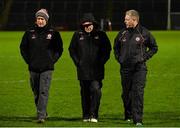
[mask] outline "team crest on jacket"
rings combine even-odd
[[[125,36],[123,39],[122,37],[122,42],[127,42],[125,41],[127,40]]]
[[[135,39],[138,43],[140,41],[140,37],[136,37]]]
[[[84,37],[82,36],[78,39],[80,40],[84,40]]]
[[[52,34],[48,34],[46,38],[47,39],[51,39],[52,38]]]
[[[31,38],[34,39],[36,38],[35,34],[33,34]]]
[[[99,39],[99,36],[95,36],[94,39]]]

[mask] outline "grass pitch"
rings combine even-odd
[[[60,32],[64,43],[64,51],[61,58],[55,66],[55,70],[53,74],[53,79],[51,84],[48,108],[49,119],[43,124],[38,124],[34,122],[36,113],[34,104],[33,95],[29,83],[29,76],[27,66],[22,59],[19,50],[19,46],[23,33],[24,32],[0,32],[0,126],[26,126],[30,127],[34,126],[39,127],[43,126],[74,127],[130,127],[135,126],[131,123],[127,123],[123,121],[123,107],[121,97],[121,88],[120,81],[119,64],[116,62],[112,50],[110,59],[106,65],[105,78],[103,81],[102,96],[99,114],[99,122],[95,124],[93,123],[83,123],[81,117],[81,111],[80,92],[79,83],[76,77],[76,70],[68,52],[68,48],[73,32]],[[180,126],[180,53],[180,31],[153,31],[152,33],[156,38],[159,48],[158,53],[147,63],[148,67],[147,84],[146,82],[144,101],[144,126],[156,126],[165,127]],[[107,32],[112,45],[117,32]]]

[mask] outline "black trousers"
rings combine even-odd
[[[80,85],[81,89],[80,94],[81,92],[81,101],[82,107],[83,119],[96,118],[97,120],[98,116],[98,112],[100,103],[101,95],[102,82],[98,80],[80,80]]]
[[[124,105],[124,109],[125,109],[124,113],[125,115],[125,119],[129,119],[133,118],[134,123],[141,122],[142,122],[143,114],[143,112],[144,90],[146,78],[147,70],[145,63],[139,63],[137,64],[121,65],[121,71],[122,89],[122,97]]]

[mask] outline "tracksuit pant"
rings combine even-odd
[[[98,112],[100,103],[101,95],[102,82],[98,80],[80,80],[80,85],[81,89],[80,94],[81,92],[81,100],[83,116],[83,119],[96,118],[97,120],[98,116]]]
[[[50,84],[52,76],[52,72],[50,69],[49,71],[41,72],[43,73],[38,73],[30,71],[30,81],[32,90],[34,94],[34,98],[37,111],[37,117],[38,119],[42,119],[46,118],[47,114],[46,110],[48,101],[48,97],[49,93]]]
[[[138,63],[136,64],[122,64],[121,67],[121,72],[122,90],[122,97],[124,105],[125,113],[124,111],[125,117],[125,121],[126,119],[130,119],[132,118],[134,123],[141,122],[142,124],[143,112],[143,100],[145,83],[146,79],[147,69],[145,63]]]

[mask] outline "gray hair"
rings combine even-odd
[[[131,17],[135,17],[135,18],[139,23],[139,12],[135,10],[128,10],[128,12],[127,10],[125,14],[131,16]]]

